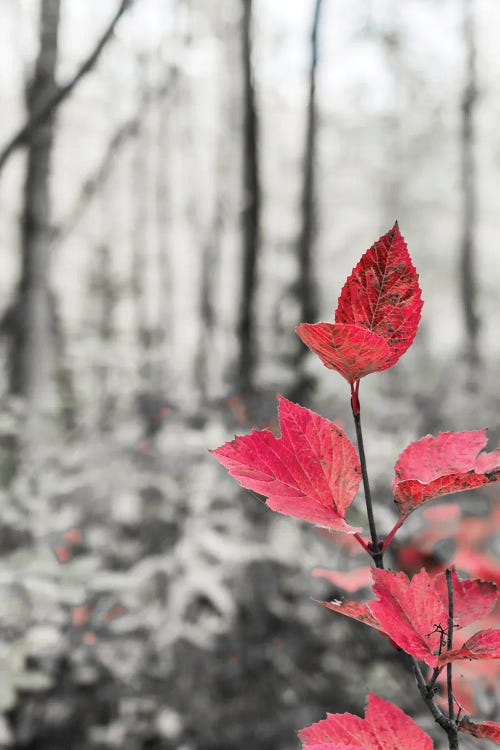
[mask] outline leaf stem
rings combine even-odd
[[[364,550],[370,554],[371,554],[371,551],[367,544],[361,536],[357,533],[356,532],[353,536],[363,548]]]
[[[366,506],[371,538],[371,550],[369,550],[377,568],[383,569],[383,557],[384,551],[383,547],[379,542],[373,510],[373,506],[367,468],[361,423],[361,412],[358,394],[359,384],[359,380],[355,385],[351,385],[351,403],[356,432],[359,456],[361,467]]]
[[[455,750],[459,747],[458,742],[458,734],[455,720],[452,678],[452,664],[451,662],[446,665],[447,673],[447,684],[448,714],[450,723],[454,728],[454,732],[451,728],[448,732],[449,746],[450,750]],[[454,613],[453,582],[451,569],[447,568],[445,572],[447,585],[448,597],[448,622],[447,645],[447,650],[451,652],[453,645]]]
[[[388,548],[394,536],[406,519],[406,516],[401,516],[393,528],[389,533],[384,542],[384,552]]]

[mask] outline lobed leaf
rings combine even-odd
[[[487,444],[486,429],[473,431],[440,433],[437,437],[428,435],[409,445],[400,455],[395,467],[396,476],[393,482],[393,490],[395,501],[401,513],[405,515],[433,498],[447,494],[471,489],[500,480],[500,450],[479,453]]]
[[[442,654],[439,660],[439,664],[444,664],[461,659],[500,659],[500,629],[486,629],[476,633],[464,643],[463,647]]]
[[[350,713],[338,714],[328,714],[327,718],[300,731],[299,736],[302,741],[304,750],[337,750],[341,748],[352,748],[356,750],[432,750],[433,745],[429,736],[408,716],[398,707],[370,693],[364,720]]]
[[[279,406],[278,411],[282,437],[277,439],[269,430],[254,431],[249,435],[238,437],[211,452],[244,487],[264,495],[270,508],[283,514],[293,516],[338,531],[353,533],[359,530],[350,526],[344,519],[345,512],[355,497],[361,478],[361,470],[356,450],[341,428],[321,416],[278,395]]]
[[[379,600],[370,603],[370,609],[382,628],[400,648],[433,667],[437,666],[443,630],[447,628],[447,609],[435,589],[431,577],[424,570],[414,575],[411,582],[405,573],[373,569],[374,585],[373,589]]]
[[[366,603],[352,601],[321,603],[331,610],[365,623],[389,637],[396,646],[434,668],[459,659],[500,659],[500,630],[484,630],[469,638],[462,647],[445,652],[448,623],[448,597],[444,572],[432,579],[424,569],[410,580],[406,574],[372,568],[373,590],[378,599]],[[490,613],[497,599],[496,585],[474,580],[460,582],[455,572],[452,579],[455,607],[455,621],[458,627],[462,627]]]
[[[498,599],[498,594],[496,584],[490,581],[471,579],[460,581],[456,571],[452,571],[452,576],[454,611],[454,628],[462,628],[488,615],[494,608]],[[448,591],[445,571],[433,577],[433,584],[445,608],[448,608]]]

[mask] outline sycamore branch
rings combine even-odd
[[[13,135],[0,151],[0,173],[11,155],[19,148],[26,144],[32,132],[56,110],[71,93],[76,86],[95,65],[108,42],[112,37],[117,23],[128,8],[133,4],[134,0],[122,0],[108,26],[89,55],[82,63],[70,80],[55,89],[51,89],[47,96],[42,98],[35,106],[30,116]]]

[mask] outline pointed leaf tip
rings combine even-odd
[[[249,435],[238,437],[211,452],[241,485],[266,497],[268,506],[275,511],[292,516],[326,527],[331,530],[353,533],[359,530],[350,526],[344,519],[345,512],[356,495],[361,478],[361,470],[356,450],[341,428],[317,414],[278,395],[278,411],[281,433],[281,437],[277,438],[268,430],[254,430]]]
[[[374,244],[363,256],[346,281],[340,295],[334,323],[301,324],[295,330],[304,343],[315,353],[328,368],[336,370],[351,384],[368,374],[390,368],[412,344],[417,331],[422,305],[421,292],[416,271],[413,265],[405,242],[397,223]]]

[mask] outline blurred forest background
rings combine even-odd
[[[313,566],[350,569],[361,563],[339,541],[268,511],[229,479],[207,452],[239,431],[276,423],[276,390],[337,420],[351,434],[347,385],[307,353],[292,330],[298,323],[332,319],[341,285],[363,251],[398,219],[419,274],[425,303],[417,341],[394,370],[366,379],[361,388],[368,457],[381,528],[391,528],[395,515],[387,487],[401,446],[425,433],[489,426],[492,441],[498,440],[500,168],[500,3],[492,0],[0,0],[0,220],[1,224],[0,385],[0,747],[39,750],[153,749],[178,750],[291,750],[299,746],[294,732],[329,711],[362,710],[367,688],[395,701],[434,733],[395,650],[358,624],[339,622],[310,600],[340,593],[309,575]],[[407,570],[440,566],[454,556],[461,571],[500,581],[499,492],[478,491],[461,495],[427,517],[418,514],[402,531],[394,555]],[[499,671],[493,662],[487,668],[463,667],[462,699],[485,718],[499,719]]]

